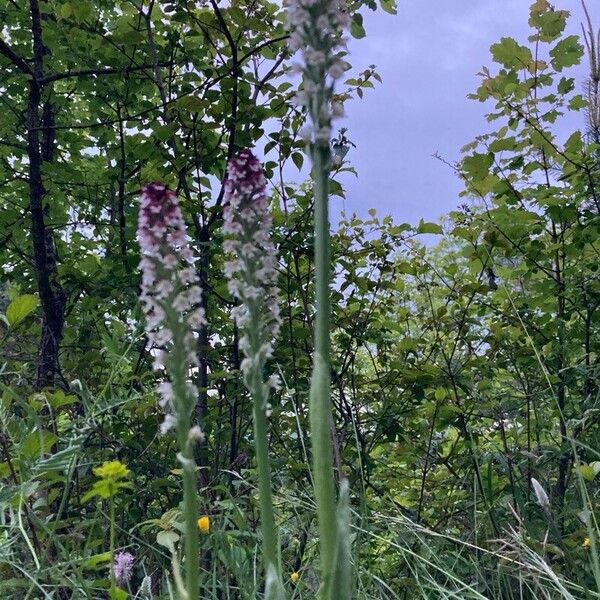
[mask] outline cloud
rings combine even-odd
[[[415,222],[422,217],[431,220],[456,207],[461,184],[451,170],[431,156],[437,151],[450,161],[459,159],[461,147],[489,127],[483,115],[492,108],[466,99],[466,95],[477,88],[479,81],[477,75],[483,65],[492,65],[489,47],[503,36],[511,36],[524,43],[531,32],[528,24],[529,0],[399,0],[399,15],[391,16],[381,11],[364,11],[367,38],[350,43],[352,65],[359,71],[374,63],[383,77],[383,84],[367,92],[363,100],[349,103],[347,107],[348,118],[344,123],[357,147],[349,157],[358,170],[359,179],[348,176],[345,182],[348,194],[345,206],[348,212],[356,211],[363,216],[370,206],[382,213],[392,213],[398,220]],[[556,7],[571,10],[574,16],[568,28],[570,33],[578,33],[582,11],[578,0],[555,0]],[[600,22],[600,10],[593,6]]]

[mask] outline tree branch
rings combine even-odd
[[[141,71],[153,68],[153,65],[149,64],[144,65],[100,68],[94,68],[74,70],[69,70],[62,73],[51,74],[41,79],[40,83],[42,85],[67,78],[85,76],[97,76],[119,74],[125,74],[130,72]],[[162,63],[161,66],[169,66],[169,63]]]
[[[27,74],[34,77],[34,73],[32,69],[27,62],[16,53],[12,49],[7,43],[0,39],[0,53],[10,60],[13,65],[19,69],[22,73]]]

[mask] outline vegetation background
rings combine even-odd
[[[229,314],[235,304],[224,279],[222,216],[225,165],[239,148],[256,147],[271,186],[283,324],[269,367],[284,383],[272,399],[270,453],[285,586],[294,598],[314,598],[319,582],[307,412],[314,318],[313,187],[289,174],[304,167],[303,110],[297,106],[283,7],[264,1],[217,2],[100,0],[0,0],[0,276],[1,280],[0,521],[0,593],[7,599],[108,598],[112,541],[135,558],[124,598],[169,598],[170,549],[177,546],[183,529],[182,495],[175,440],[158,434],[162,418],[139,303],[139,252],[135,234],[140,186],[159,179],[177,191],[192,240],[208,323],[197,330],[196,419],[207,436],[196,455],[201,516],[201,584],[205,598],[254,598],[263,595],[251,403],[240,376],[239,334]],[[358,598],[588,599],[600,597],[597,524],[599,391],[600,77],[598,34],[587,21],[581,37],[563,34],[568,13],[539,0],[531,5],[529,40],[502,39],[490,47],[494,65],[484,69],[472,98],[489,106],[489,119],[454,169],[464,183],[464,203],[439,223],[400,224],[371,210],[366,220],[347,214],[335,225],[330,243],[334,270],[331,387],[334,401],[333,456],[337,474],[348,479],[351,492],[354,579]],[[351,65],[335,97],[341,104],[363,98],[381,80],[374,66],[356,74]],[[353,170],[346,158],[353,132],[340,130],[332,150],[341,158],[329,181],[332,195],[344,196],[339,176]],[[349,3],[352,37],[365,37],[361,14],[368,10],[396,11],[392,0]],[[562,118],[579,112],[581,127],[563,140],[554,134]],[[590,62],[588,79],[578,82],[569,71],[584,59]],[[110,460],[127,465],[128,472],[92,471]]]

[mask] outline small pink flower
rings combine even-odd
[[[113,569],[113,573],[116,580],[117,584],[122,585],[126,584],[130,579],[132,574],[134,561],[134,557],[130,552],[125,551],[116,553],[114,557]]]

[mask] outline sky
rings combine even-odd
[[[433,222],[465,200],[458,197],[462,184],[449,167],[432,156],[437,152],[450,163],[460,159],[460,148],[494,126],[487,123],[484,116],[493,106],[465,98],[480,84],[477,74],[484,65],[494,67],[488,48],[502,37],[512,37],[525,45],[531,32],[528,23],[530,0],[398,0],[398,14],[393,16],[381,11],[363,10],[367,37],[350,42],[350,61],[357,73],[374,63],[384,82],[367,91],[363,100],[354,100],[346,104],[347,117],[338,125],[348,127],[350,137],[357,146],[347,157],[358,172],[358,178],[344,175],[345,200],[335,198],[332,202],[332,214],[343,211],[365,217],[369,208],[374,207],[380,215],[391,214],[397,222],[417,223],[420,217]],[[554,0],[555,8],[571,11],[566,33],[580,33],[583,16],[580,0]],[[594,26],[600,27],[600,0],[587,0]],[[582,82],[587,70],[582,66],[574,71]]]

